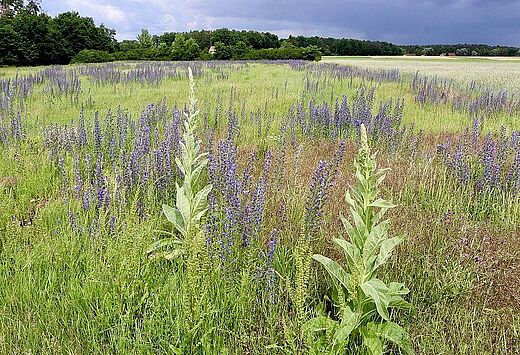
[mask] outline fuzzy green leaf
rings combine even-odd
[[[372,329],[367,328],[363,328],[361,332],[362,337],[364,346],[367,348],[367,351],[369,355],[383,355],[383,345],[381,341],[377,335],[372,331]]]
[[[351,272],[357,268],[357,265],[361,263],[361,255],[359,251],[353,244],[348,241],[347,241],[343,239],[337,238],[333,241],[338,245],[344,250],[347,261],[347,265],[349,269],[350,273]]]
[[[312,259],[314,259],[322,264],[330,275],[335,279],[342,285],[348,290],[349,284],[349,279],[350,277],[346,271],[336,262],[324,256],[318,254],[314,254]]]
[[[199,191],[197,193],[194,198],[193,210],[192,212],[193,214],[197,214],[202,210],[206,208],[207,204],[207,198],[209,193],[212,189],[212,185],[210,184],[209,184]]]
[[[185,229],[188,224],[189,224],[190,220],[190,202],[187,196],[186,197],[185,187],[183,186],[178,186],[177,184],[176,193],[176,204],[177,208],[181,214],[184,221],[184,223]]]
[[[156,242],[151,245],[146,249],[146,253],[149,254],[154,252],[166,246],[178,245],[182,243],[179,239],[175,238],[165,238]]]
[[[355,208],[357,204],[356,204],[355,200],[351,197],[350,192],[347,190],[345,194],[345,199],[347,203],[347,204],[354,208]]]
[[[168,220],[170,222],[174,225],[175,229],[179,232],[184,236],[186,236],[186,232],[184,220],[180,211],[176,208],[171,207],[167,205],[163,204],[162,208],[164,214]]]
[[[177,166],[183,175],[185,175],[185,171],[184,166],[181,160],[177,157],[175,157],[175,162]]]
[[[389,307],[402,310],[413,311],[413,306],[408,302],[404,300],[401,296],[409,293],[409,289],[405,287],[402,283],[395,282],[391,282],[388,286],[389,290]]]
[[[373,227],[368,236],[364,244],[363,251],[363,256],[365,260],[367,260],[374,255],[375,255],[378,249],[381,245],[387,236],[388,221],[385,221]]]
[[[351,208],[350,211],[354,221],[354,223],[358,233],[355,235],[359,238],[352,240],[358,249],[363,250],[362,246],[364,242],[366,237],[365,234],[367,229],[365,224],[362,218],[359,213],[355,210]]]
[[[381,244],[380,251],[374,266],[374,270],[375,270],[385,263],[392,254],[394,249],[398,245],[402,242],[404,238],[400,236],[396,237],[384,240]]]
[[[360,315],[354,312],[347,306],[344,310],[342,316],[340,327],[336,331],[333,337],[333,342],[335,346],[344,342],[348,343],[348,339],[354,329],[356,329],[359,323],[360,319]]]
[[[397,207],[397,205],[395,205],[381,198],[378,198],[378,199],[371,203],[370,206],[373,207],[389,209],[392,208]]]
[[[412,354],[414,353],[409,336],[405,329],[393,322],[386,322],[382,323],[371,323],[367,324],[367,328],[369,328],[374,334],[380,338],[384,339],[391,342],[395,344],[406,354]]]
[[[389,291],[387,286],[380,280],[376,278],[374,278],[361,285],[361,288],[366,296],[370,298],[374,303],[379,314],[384,320],[389,320],[388,308],[389,302],[388,295]]]

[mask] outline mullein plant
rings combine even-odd
[[[189,109],[184,115],[184,130],[180,144],[180,155],[175,158],[176,165],[183,177],[182,185],[176,184],[176,203],[174,208],[163,204],[163,211],[168,221],[173,224],[174,230],[171,237],[160,240],[152,245],[148,250],[149,257],[163,257],[167,259],[179,259],[185,264],[186,270],[187,291],[185,300],[191,322],[197,317],[198,297],[202,282],[201,278],[205,273],[209,263],[203,224],[203,220],[208,208],[208,195],[212,188],[212,184],[202,184],[200,180],[208,163],[207,153],[201,152],[200,140],[196,138],[197,128],[197,116],[199,112],[196,107],[197,101],[195,97],[193,73],[189,67],[188,69],[190,88]]]
[[[391,321],[390,309],[411,309],[411,305],[401,297],[410,291],[401,283],[393,282],[386,284],[377,277],[377,271],[388,260],[396,246],[403,241],[402,237],[388,237],[389,220],[383,220],[383,216],[387,210],[396,206],[379,197],[379,187],[385,177],[387,169],[377,169],[375,154],[371,154],[368,142],[366,128],[361,125],[361,146],[355,161],[357,185],[345,193],[345,199],[350,208],[350,213],[353,224],[346,218],[341,216],[345,232],[349,236],[333,239],[344,253],[346,270],[340,263],[318,254],[313,255],[314,259],[322,264],[333,280],[334,290],[332,298],[337,312],[332,319],[321,311],[318,316],[308,321],[304,327],[306,339],[313,353],[345,353],[346,350],[370,354],[383,354],[390,343],[400,348],[403,353],[413,353],[409,337],[406,331],[396,323]]]

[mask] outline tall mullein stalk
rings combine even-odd
[[[386,211],[396,206],[379,197],[379,187],[385,178],[387,169],[377,169],[375,155],[370,152],[365,126],[361,125],[361,146],[355,161],[357,185],[346,192],[345,199],[349,207],[351,220],[341,216],[346,236],[333,240],[344,254],[344,260],[337,262],[327,257],[317,254],[313,255],[314,259],[320,263],[331,276],[336,293],[332,297],[335,305],[336,315],[332,318],[322,314],[306,323],[307,342],[314,353],[344,353],[347,349],[348,353],[366,353],[372,355],[381,355],[390,347],[390,343],[400,348],[403,353],[413,354],[409,336],[403,327],[392,321],[390,309],[401,309],[408,310],[412,307],[402,297],[410,291],[401,283],[395,282],[385,283],[377,277],[379,269],[387,262],[396,246],[403,241],[403,237],[388,237],[389,220],[382,219]]]
[[[204,184],[200,181],[208,163],[207,153],[201,152],[200,140],[196,136],[198,129],[198,122],[197,117],[199,113],[195,96],[194,81],[191,68],[188,69],[190,89],[189,110],[184,113],[183,126],[184,130],[180,144],[180,155],[175,158],[175,162],[183,177],[182,185],[176,184],[176,200],[175,207],[163,205],[163,211],[168,221],[172,223],[174,228],[171,237],[163,239],[155,243],[147,251],[153,257],[163,257],[167,259],[180,258],[185,264],[185,272],[187,284],[186,299],[187,312],[192,322],[197,317],[198,301],[202,284],[202,278],[209,264],[203,225],[203,220],[208,209],[208,195],[212,188],[212,184]]]

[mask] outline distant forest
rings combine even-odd
[[[78,12],[66,12],[53,17],[42,12],[39,1],[35,0],[1,0],[0,17],[0,65],[26,66],[56,64],[65,64],[77,62],[106,62],[118,60],[245,60],[264,59],[268,60],[289,59],[319,60],[322,55],[340,56],[417,55],[497,56],[520,56],[520,48],[469,44],[441,45],[401,46],[387,42],[332,38],[295,36],[283,39],[272,33],[253,31],[241,31],[225,29],[195,31],[179,33],[170,32],[159,35],[152,35],[145,29],[133,40],[116,41],[116,30],[107,28],[102,24],[98,27],[91,17],[82,17]]]

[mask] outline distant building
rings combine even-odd
[[[456,53],[448,53],[448,56],[456,56]]]
[[[443,56],[447,56],[447,53],[441,53],[440,56],[445,57]]]
[[[208,52],[213,55],[214,54],[216,53],[216,47],[212,45],[212,47],[211,45]]]

